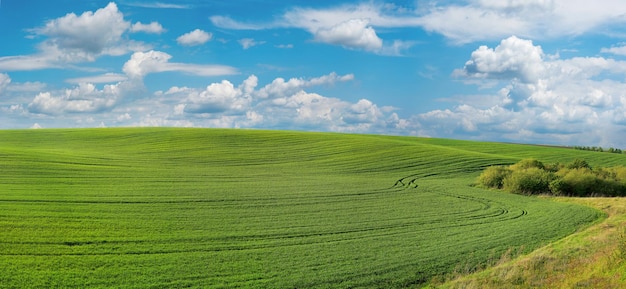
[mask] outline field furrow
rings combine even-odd
[[[95,288],[124,287],[269,288],[395,288],[414,287],[451,272],[461,264],[476,267],[514,247],[526,252],[577,231],[602,217],[600,212],[590,208],[480,189],[472,186],[474,179],[486,165],[514,163],[519,158],[535,154],[553,161],[566,161],[575,155],[566,149],[503,144],[492,144],[403,137],[288,132],[158,128],[152,129],[119,129],[0,131],[0,288],[34,287]],[[618,155],[611,164],[626,164],[626,159]],[[593,164],[605,161],[604,156],[588,159]]]

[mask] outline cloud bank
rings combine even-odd
[[[557,144],[585,144],[594,143],[606,146],[621,146],[625,144],[622,137],[626,130],[626,84],[618,79],[626,78],[626,62],[598,57],[578,57],[567,59],[560,59],[555,56],[546,56],[540,47],[531,41],[512,36],[501,41],[497,47],[493,48],[482,46],[473,52],[463,68],[456,70],[454,75],[462,79],[478,80],[483,83],[496,80],[495,95],[484,95],[495,100],[487,107],[476,106],[473,101],[464,101],[453,109],[437,110],[418,115],[415,119],[428,129],[428,134],[444,136],[463,135],[468,138],[479,139],[502,139],[512,141]]]

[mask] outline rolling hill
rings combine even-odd
[[[566,162],[584,157],[591,165],[626,165],[626,155],[609,154],[539,146],[391,136],[242,130],[158,128],[119,128],[107,129],[0,130],[0,288],[39,287],[107,288],[112,287],[139,288],[189,287],[206,288],[377,288],[415,287],[460,268],[472,272],[511,249],[523,254],[565,237],[605,217],[601,211],[585,206],[480,189],[472,186],[477,175],[488,165],[511,164],[529,156],[547,162]]]

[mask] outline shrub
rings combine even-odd
[[[589,196],[626,196],[626,167],[622,166],[609,168],[601,168],[593,169],[585,160],[577,159],[566,166],[557,163],[546,166],[534,159],[527,159],[508,167],[499,166],[487,168],[477,179],[480,186],[492,188],[500,188],[513,193],[522,194],[550,194],[582,197]]]
[[[587,161],[580,159],[576,159],[566,166],[568,167],[566,168],[573,169],[580,169],[584,168],[591,169],[591,167],[587,162]]]
[[[547,171],[554,173],[555,173],[564,168],[565,166],[559,162],[558,162],[550,164],[546,165],[545,165],[544,169]]]
[[[598,193],[594,191],[598,184],[598,179],[590,169],[586,168],[571,169],[567,174],[563,176],[563,182],[565,182],[570,189],[565,193],[566,195],[583,197],[581,196],[589,196]]]
[[[626,184],[626,167],[624,166],[617,166],[619,167],[615,167],[611,168],[611,171],[614,173],[616,180]]]
[[[571,191],[571,188],[568,183],[563,180],[562,178],[557,178],[550,182],[549,186],[550,192],[554,195],[569,195]]]
[[[511,173],[511,175],[504,179],[503,184],[504,189],[513,193],[522,194],[541,194],[550,192],[550,183],[554,178],[553,174],[536,167],[532,167],[524,170],[516,170]]]
[[[512,170],[516,170],[533,168],[544,169],[545,167],[543,163],[535,159],[524,159],[513,165],[511,167]]]
[[[503,186],[503,182],[505,178],[511,174],[511,171],[507,168],[503,166],[493,166],[487,168],[481,174],[478,179],[478,184],[484,187],[501,189]]]

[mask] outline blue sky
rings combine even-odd
[[[0,128],[159,126],[251,128],[386,134],[529,143],[626,147],[626,2],[617,0],[584,1],[580,0],[352,1],[206,1],[84,0],[30,1],[3,0],[0,7]]]

